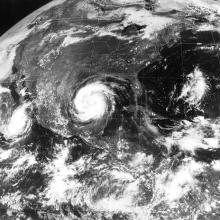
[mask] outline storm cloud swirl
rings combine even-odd
[[[96,129],[103,132],[110,124],[117,127],[120,123],[125,118],[131,117],[131,110],[133,106],[133,116],[136,110],[135,111],[136,102],[135,95],[132,84],[127,80],[122,78],[110,76],[105,76],[103,77],[93,77],[87,79],[78,86],[75,87],[71,100],[68,105],[68,111],[74,127],[77,129],[86,129],[94,131]]]

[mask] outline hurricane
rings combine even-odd
[[[105,129],[107,129],[110,123],[114,126],[120,126],[124,117],[129,117],[129,114],[135,114],[135,95],[133,89],[132,83],[119,77],[115,77],[109,76],[99,77],[95,76],[89,78],[84,82],[74,88],[72,96],[68,106],[68,112],[75,128],[82,132],[85,131],[89,131],[93,132],[95,131],[103,133]],[[133,106],[133,112],[129,111]]]
[[[82,88],[78,91],[74,100],[74,104],[76,111],[76,118],[82,122],[86,122],[90,120],[97,120],[103,117],[104,117],[105,113],[108,112],[109,106],[110,105],[113,110],[109,112],[111,116],[111,112],[114,111],[114,94],[105,86],[98,82],[86,86]]]

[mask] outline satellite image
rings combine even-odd
[[[220,220],[220,0],[53,0],[23,19],[0,37],[0,220]]]

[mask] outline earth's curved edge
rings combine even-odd
[[[28,24],[43,12],[57,5],[64,3],[67,0],[55,0],[51,2],[40,8],[34,12],[23,19],[5,33],[0,37],[0,83],[4,80],[10,75],[13,65],[14,58],[16,54],[16,50],[19,43],[27,37],[32,31],[34,27],[29,29],[28,30],[27,24]]]

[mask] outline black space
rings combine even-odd
[[[27,15],[34,11],[45,4],[51,1],[52,0],[0,0],[0,35],[1,35],[11,27]]]

